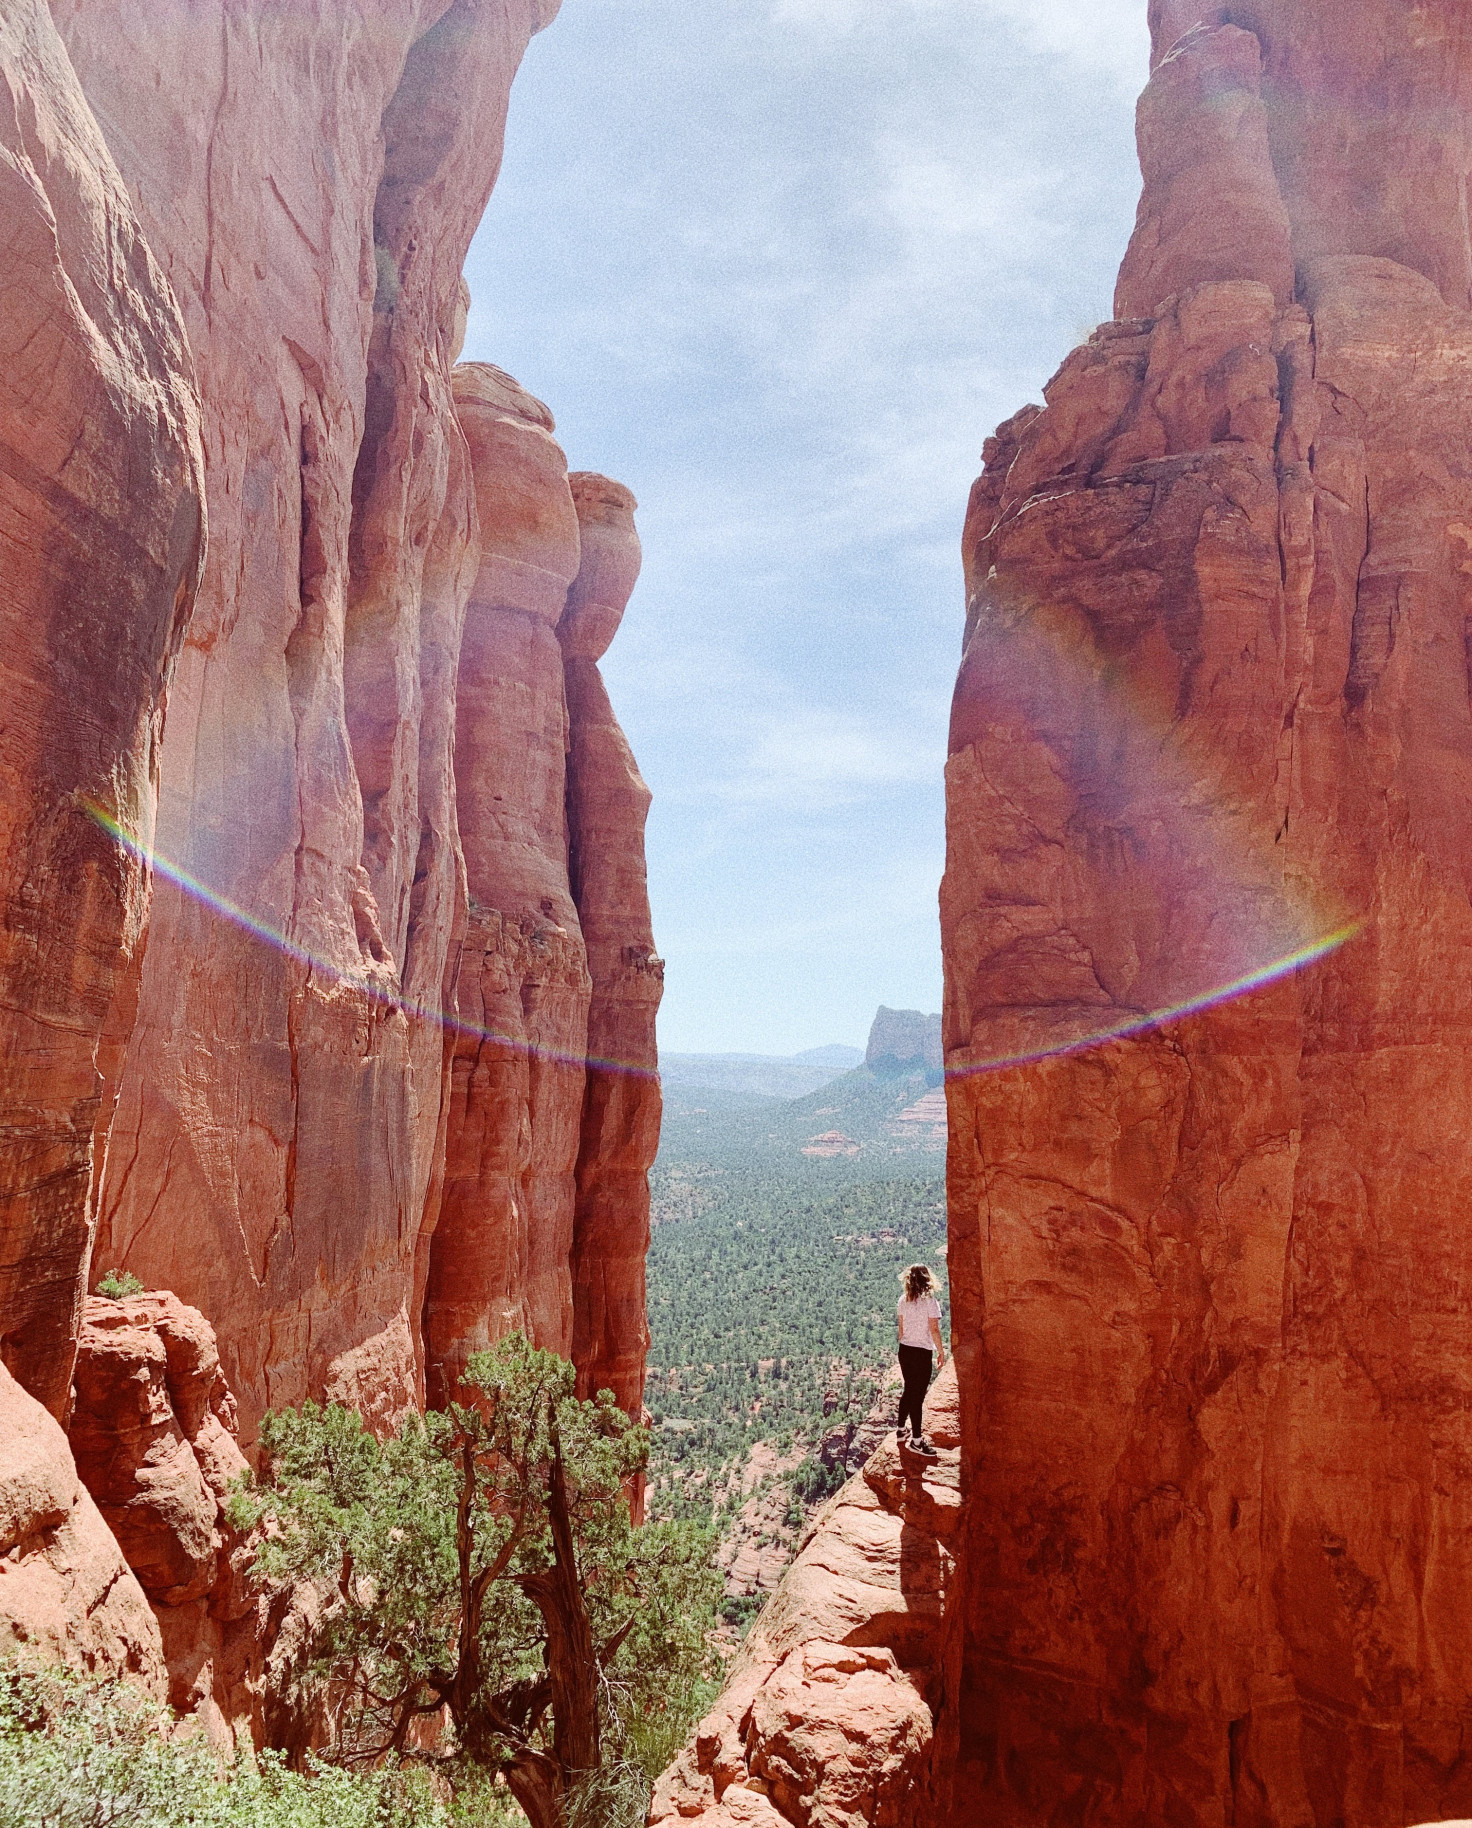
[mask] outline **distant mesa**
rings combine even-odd
[[[928,1078],[938,1083],[943,1074],[943,1059],[940,1015],[911,1010],[896,1010],[881,1005],[871,1027],[864,1063],[875,1073],[890,1074],[914,1070],[922,1064]]]
[[[837,1130],[815,1135],[801,1151],[804,1156],[823,1158],[859,1155],[861,1148],[860,1143]]]
[[[945,1091],[936,1087],[929,1090],[916,1102],[900,1112],[890,1127],[893,1134],[904,1134],[896,1127],[900,1125],[917,1126],[942,1139],[946,1134],[948,1122]]]

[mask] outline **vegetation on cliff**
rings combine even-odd
[[[75,1676],[10,1668],[0,1671],[0,1820],[17,1828],[247,1828],[451,1828],[452,1815],[433,1793],[425,1773],[412,1771],[351,1772],[313,1763],[307,1772],[290,1771],[278,1752],[224,1766],[206,1736],[176,1737],[172,1715],[122,1681],[88,1685]]]
[[[470,1359],[462,1402],[412,1418],[382,1442],[348,1409],[310,1404],[266,1416],[263,1480],[233,1501],[237,1527],[265,1527],[259,1567],[271,1582],[311,1588],[324,1597],[296,1672],[299,1705],[327,1721],[333,1761],[362,1768],[416,1757],[461,1778],[499,1771],[535,1828],[565,1828],[581,1804],[588,1820],[608,1825],[644,1808],[648,1786],[699,1711],[714,1671],[708,1638],[717,1594],[709,1533],[686,1521],[631,1525],[628,1493],[647,1460],[648,1438],[603,1392],[593,1403],[577,1399],[573,1366],[515,1336]]]
[[[892,1421],[894,1313],[899,1268],[918,1257],[944,1270],[945,1233],[943,1112],[919,1122],[905,1114],[935,1091],[924,1070],[883,1072],[863,1066],[798,1099],[782,1100],[682,1081],[667,1090],[667,1118],[653,1180],[656,1222],[648,1261],[649,1365],[645,1399],[654,1427],[648,1477],[650,1516],[712,1524],[719,1537],[727,1621],[743,1629],[786,1567],[808,1517],[865,1460]],[[854,1153],[805,1153],[831,1147],[834,1131]]]

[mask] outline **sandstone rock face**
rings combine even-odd
[[[260,1624],[220,1503],[242,1459],[231,1387],[248,1447],[263,1408],[327,1396],[387,1425],[413,1403],[449,1393],[466,1352],[520,1326],[634,1411],[642,1398],[647,1179],[660,1121],[653,1024],[662,974],[650,933],[642,844],[648,798],[596,671],[639,572],[632,495],[601,476],[570,478],[547,411],[495,369],[454,367],[466,330],[463,256],[498,169],[509,84],[530,35],[553,17],[557,0],[370,0],[324,13],[196,0],[19,0],[0,23],[0,219],[8,257],[0,313],[0,613],[6,634],[0,946],[0,1352],[24,1384],[64,1417],[80,1331],[72,1437],[84,1476],[159,1616],[174,1703],[225,1727],[262,1726]],[[70,1490],[13,1536],[8,1603],[19,1635],[118,1665],[130,1593],[92,1502]],[[117,1268],[179,1292],[80,1306],[91,1273]],[[150,949],[144,960],[145,853],[156,840]],[[153,1628],[132,1662],[158,1672]]]
[[[260,1685],[260,1597],[250,1579],[251,1551],[229,1526],[224,1507],[230,1485],[248,1466],[238,1444],[235,1404],[220,1368],[214,1332],[202,1316],[168,1292],[152,1292],[124,1299],[88,1298],[79,1342],[70,1444],[79,1474],[147,1597],[160,1626],[173,1707],[201,1718],[220,1738],[248,1726],[257,1710]]]
[[[453,786],[454,678],[465,602],[478,564],[472,477],[449,386],[464,321],[460,266],[498,169],[508,87],[528,37],[556,11],[550,0],[371,0],[319,19],[298,9],[126,0],[104,8],[63,0],[53,9],[84,88],[183,309],[202,397],[211,540],[191,635],[180,661],[163,749],[154,926],[100,1194],[100,1257],[178,1293],[213,1318],[248,1440],[261,1407],[326,1392],[386,1420],[417,1399],[425,1378],[420,1320],[448,1081],[440,1010],[449,999],[464,905]]]
[[[470,901],[469,925],[460,961],[443,1200],[431,1253],[426,1320],[435,1401],[451,1395],[466,1355],[514,1329],[566,1356],[571,1349],[571,1259],[590,979],[568,872],[566,793],[567,715],[557,623],[580,562],[579,529],[566,469],[549,411],[494,367],[465,363],[456,371],[456,400],[473,460],[483,551],[464,632],[458,679],[455,774]]]
[[[90,809],[145,833],[153,822],[165,688],[193,601],[203,540],[203,484],[198,411],[181,317],[42,0],[15,0],[0,18],[0,234],[6,280],[0,291],[0,683],[6,707],[0,726],[0,1190],[0,1358],[57,1417],[64,1414],[91,1237],[90,1196],[102,1164],[124,1037],[130,1024],[148,902],[140,860],[115,844]]]
[[[65,1436],[55,1419],[0,1365],[0,1652],[44,1666],[64,1665],[95,1677],[126,1677],[162,1700],[167,1687],[159,1628],[140,1588],[78,1474]]]
[[[965,1510],[937,1740],[957,1823],[1361,1824],[1449,1817],[1472,1809],[1461,1724],[1472,1680],[1463,1622],[1472,1569],[1466,1495],[1472,1462],[1472,1326],[1464,1299],[1465,1090],[1472,1040],[1469,646],[1472,504],[1467,227],[1460,205],[1472,27],[1464,8],[1260,2],[1219,11],[1157,5],[1157,66],[1140,112],[1146,191],[1121,282],[1121,312],[989,446],[967,524],[968,636],[953,720],[945,890],[952,1303],[963,1400]],[[1355,935],[1299,975],[1273,978],[1271,967],[1351,922]],[[1257,975],[1263,987],[1213,1007],[1213,993]]]
[[[931,1815],[935,1716],[956,1679],[946,1673],[944,1616],[960,1512],[960,1421],[955,1373],[948,1365],[927,1400],[926,1426],[940,1453],[928,1463],[887,1441],[817,1516],[792,1566],[753,1627],[725,1690],[682,1754],[655,1786],[651,1825],[689,1822],[707,1828],[747,1822],[799,1828],[905,1828]]]

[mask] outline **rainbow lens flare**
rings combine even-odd
[[[404,995],[336,965],[190,873],[141,840],[98,803],[85,802],[85,811],[99,826],[153,875],[164,879],[200,905],[313,972],[347,985],[381,1008],[396,1010],[455,1034],[490,1043],[549,1064],[591,1068],[656,1081],[658,1071],[642,1064],[555,1049],[469,1021],[442,1007]]]
[[[945,1067],[947,1080],[1016,1067],[1083,1052],[1113,1041],[1124,1040],[1226,1004],[1289,977],[1327,957],[1364,931],[1366,922],[1359,918],[1269,963],[1171,1005],[1142,1013],[1123,1013],[1117,1019],[1069,1040]]]

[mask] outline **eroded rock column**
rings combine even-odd
[[[452,1076],[442,1203],[431,1251],[426,1309],[431,1401],[452,1397],[465,1356],[513,1330],[567,1356],[572,1344],[571,1256],[590,985],[583,939],[569,881],[566,797],[568,724],[557,623],[580,562],[578,522],[550,412],[500,371],[486,364],[460,364],[454,394],[474,466],[483,553],[466,620],[457,685],[455,775],[470,906],[453,1007]]]
[[[581,534],[581,564],[557,629],[564,656],[570,731],[567,796],[571,885],[585,942],[591,981],[585,1090],[578,1164],[572,1267],[574,1316],[573,1350],[583,1394],[610,1388],[621,1406],[634,1416],[640,1412],[648,1344],[644,1265],[649,1241],[649,1172],[658,1146],[661,1110],[655,1020],[663,986],[663,964],[655,953],[645,867],[644,830],[651,797],[614,713],[597,664],[615,635],[638,574],[641,557],[631,492],[597,473],[576,473],[570,478]]]

